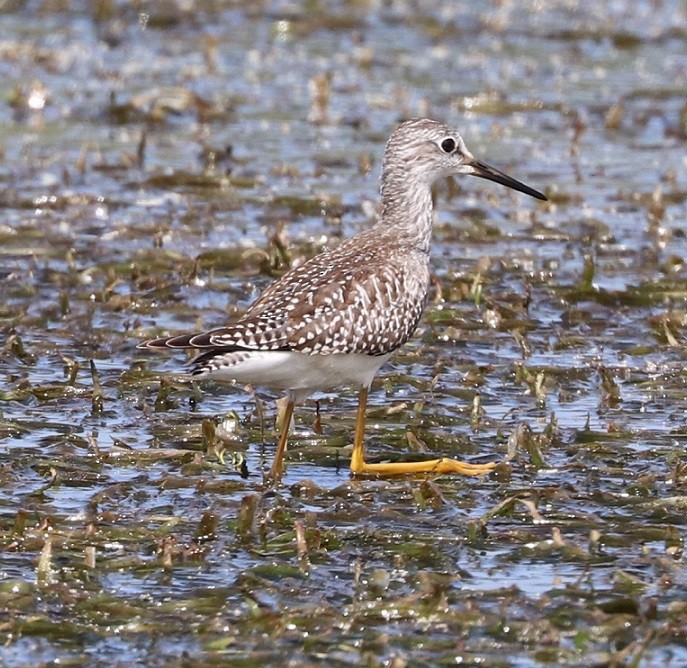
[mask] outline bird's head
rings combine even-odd
[[[412,119],[401,124],[393,133],[388,141],[385,153],[384,172],[403,172],[407,178],[430,185],[439,178],[462,174],[472,175],[492,181],[542,200],[547,199],[543,194],[518,181],[494,168],[476,159],[468,149],[459,133],[449,126],[429,119]]]

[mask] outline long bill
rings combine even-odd
[[[478,177],[495,182],[543,201],[547,201],[547,197],[543,194],[490,166],[475,159],[473,159],[464,164],[473,170],[471,174]]]

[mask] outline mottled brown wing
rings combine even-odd
[[[270,286],[234,326],[193,337],[192,344],[199,346],[236,347],[267,350],[292,350],[310,354],[355,353],[382,355],[392,351],[407,341],[417,325],[426,301],[427,262],[425,255],[409,249],[407,255],[396,253],[392,259],[376,244],[361,244],[359,239],[356,245],[344,243],[333,251],[325,253],[294,269]]]

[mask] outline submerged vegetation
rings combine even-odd
[[[684,543],[687,502],[685,326],[687,315],[685,138],[685,9],[679,2],[592,5],[554,2],[536,10],[501,1],[482,8],[461,3],[253,2],[141,3],[12,2],[3,8],[0,59],[6,88],[0,106],[0,658],[3,665],[214,665],[518,665],[682,665],[687,663],[687,612]],[[239,315],[264,287],[291,265],[371,224],[382,145],[396,121],[412,115],[436,116],[461,128],[475,154],[545,191],[551,203],[539,209],[524,198],[473,179],[441,184],[433,254],[435,279],[421,330],[384,368],[371,391],[366,448],[371,458],[407,459],[441,455],[500,464],[488,478],[350,480],[348,466],[355,412],[353,392],[324,394],[298,412],[284,484],[266,486],[278,413],[268,393],[185,381],[176,374],[184,360],[138,354],[136,342],[158,334],[218,326]]]

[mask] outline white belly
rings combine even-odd
[[[215,358],[217,368],[209,369],[195,376],[223,381],[232,381],[275,389],[297,391],[301,394],[334,389],[342,386],[369,387],[379,368],[390,358],[391,354],[380,356],[372,356],[361,354],[344,354],[312,355],[289,351],[243,351],[236,353],[227,353],[220,358]]]

